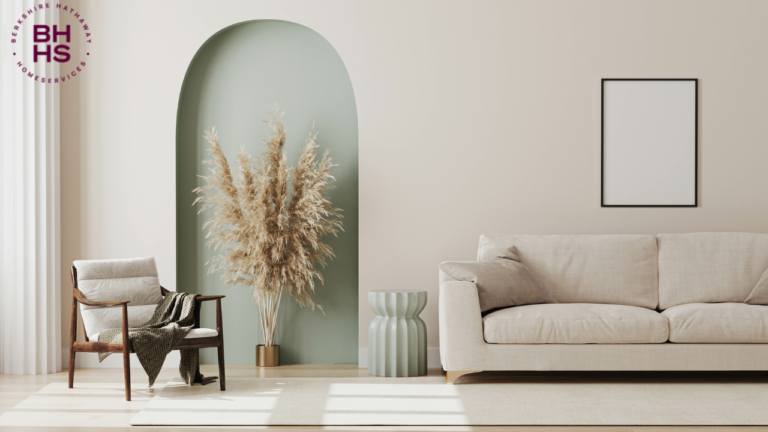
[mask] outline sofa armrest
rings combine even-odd
[[[439,338],[441,363],[446,371],[467,370],[474,370],[473,362],[478,356],[482,356],[486,348],[483,333],[482,315],[480,308],[477,287],[474,283],[461,281],[445,281],[440,284],[439,293]]]

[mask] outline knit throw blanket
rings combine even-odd
[[[157,307],[151,319],[140,327],[128,329],[128,340],[149,378],[149,386],[152,387],[161,369],[167,354],[183,340],[191,329],[199,327],[200,309],[196,307],[196,294],[169,292]],[[204,377],[199,370],[199,349],[186,349],[181,351],[181,359],[179,369],[181,377],[188,385],[199,383],[204,385],[215,381],[217,377]],[[98,334],[98,342],[122,344],[122,328],[104,330]],[[103,361],[111,353],[99,353],[99,362]]]

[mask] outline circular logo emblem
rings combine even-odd
[[[87,64],[85,60],[90,54],[89,47],[92,42],[91,31],[87,22],[80,12],[63,3],[41,3],[29,7],[18,16],[12,28],[11,38],[12,50],[14,61],[20,73],[37,82],[48,84],[60,84],[72,79],[84,70]],[[59,18],[59,24],[48,24],[49,16],[43,21],[47,24],[40,24],[34,23],[42,21],[36,16],[44,15],[52,10],[58,12]],[[74,58],[72,48],[80,37],[85,43],[85,53],[78,58]],[[40,63],[44,65],[53,64],[59,66],[59,72],[55,73],[49,68],[39,68]],[[50,75],[54,74],[57,76],[41,76],[41,73]]]

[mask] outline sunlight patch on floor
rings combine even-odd
[[[362,383],[358,384],[350,383],[334,383],[330,385],[329,394],[333,396],[432,396],[455,397],[459,396],[458,390],[455,386],[437,385],[411,384],[378,384]]]
[[[395,412],[445,412],[462,413],[464,410],[461,400],[457,398],[408,398],[396,397],[382,398],[376,397],[358,398],[342,397],[344,398],[332,397],[328,397],[325,407],[325,411],[361,411],[376,412],[380,411]]]
[[[467,424],[467,418],[464,414],[464,407],[455,386],[406,384],[374,384],[334,383],[330,386],[323,416],[323,423],[392,423],[394,419],[413,424]]]
[[[162,384],[150,389],[147,385],[133,384],[131,393],[132,401],[125,401],[124,383],[75,383],[74,389],[69,389],[66,381],[49,384],[30,397],[22,401],[11,410],[0,415],[0,427],[22,427],[26,426],[49,427],[125,427],[136,414],[141,411],[148,402],[164,388]]]

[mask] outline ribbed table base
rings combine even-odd
[[[381,376],[404,377],[426,375],[427,371],[426,347],[427,339],[426,325],[418,315],[425,307],[427,299],[427,291],[395,290],[370,291],[368,297],[370,306],[377,315],[369,325],[368,352],[368,373],[372,375]]]

